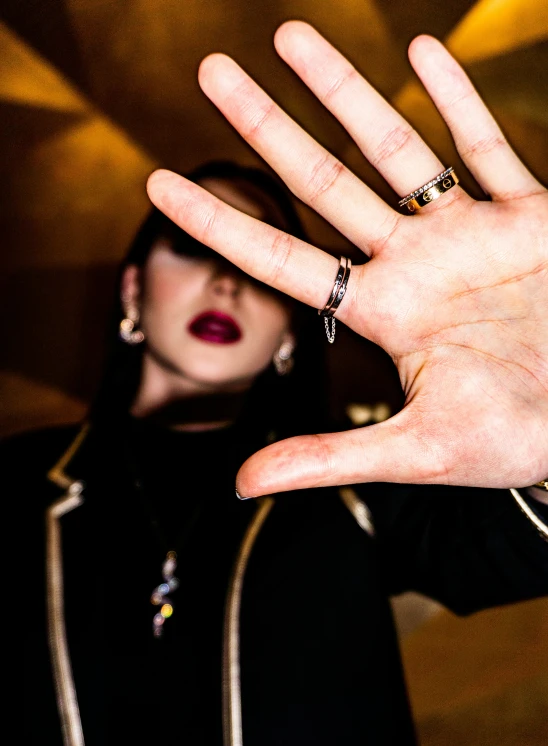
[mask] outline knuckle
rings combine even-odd
[[[342,88],[347,86],[350,83],[361,77],[358,72],[354,67],[350,66],[337,76],[332,79],[328,84],[322,98],[322,102],[325,106],[333,99]]]
[[[336,460],[335,455],[330,443],[330,439],[320,434],[311,435],[313,451],[316,453],[318,483],[328,480],[337,474],[335,466]]]
[[[210,203],[207,208],[198,215],[198,240],[202,243],[211,246],[211,241],[218,224],[219,210],[219,206],[214,203]]]
[[[462,83],[457,88],[452,98],[445,103],[445,108],[449,110],[450,108],[458,107],[477,96],[476,92],[472,86],[468,84],[462,85]]]
[[[459,148],[461,157],[465,159],[477,156],[488,154],[498,149],[506,146],[506,141],[500,132],[499,132],[473,140],[463,145]]]
[[[317,202],[319,198],[332,188],[339,178],[344,173],[345,169],[343,164],[330,154],[326,153],[321,159],[316,162],[307,181],[306,188],[307,199],[312,207]]]
[[[252,95],[248,83],[244,82],[233,94],[233,101],[240,101],[238,116],[241,122],[240,130],[243,137],[247,140],[256,140],[267,124],[276,110],[276,105],[272,100],[267,99],[262,103],[258,103],[255,95]]]
[[[204,200],[202,196],[192,196],[176,205],[171,219],[184,230],[190,229],[196,240],[208,245],[214,234],[218,225],[219,213],[219,206],[214,199],[210,199]]]
[[[277,286],[279,279],[284,275],[291,253],[293,238],[288,234],[281,231],[277,231],[271,244],[268,258],[269,274],[268,283]]]
[[[402,125],[396,125],[387,132],[382,138],[378,144],[373,154],[371,161],[372,165],[377,168],[384,162],[400,152],[411,140],[415,136],[415,132],[411,127]]]

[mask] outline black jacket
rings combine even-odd
[[[315,490],[237,504],[230,487],[227,497],[241,513],[241,531],[227,588],[223,641],[224,745],[265,746],[414,744],[415,738],[389,599],[391,595],[413,589],[438,600],[458,614],[548,594],[548,547],[506,490],[367,484],[355,491]],[[51,469],[73,440],[78,429],[70,427],[31,433],[6,440],[1,450],[14,480],[13,497],[21,525],[24,568],[17,571],[24,587],[26,613],[15,621],[17,639],[23,626],[23,697],[28,706],[24,744],[62,745],[62,722],[67,744],[77,743],[80,718],[87,746],[114,743],[148,743],[151,735],[162,741],[162,719],[177,719],[177,699],[170,699],[170,712],[160,710],[157,734],[132,732],[129,711],[126,735],[109,731],[108,712],[78,712],[77,702],[86,701],[87,693],[72,690],[71,676],[93,691],[92,701],[101,701],[101,668],[97,663],[106,640],[120,639],[127,621],[120,607],[124,598],[124,546],[119,569],[101,562],[103,548],[119,540],[105,529],[109,498],[130,486],[121,470],[115,434],[92,430],[69,460],[52,473]],[[81,627],[87,663],[71,660],[71,647]],[[82,545],[77,536],[86,509],[94,526]],[[79,605],[64,596],[65,582],[80,598]],[[181,732],[180,743],[210,743]],[[76,479],[84,484],[83,494],[69,487]]]

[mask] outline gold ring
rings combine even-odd
[[[437,199],[459,183],[459,179],[455,173],[453,167],[450,167],[421,187],[400,200],[398,204],[401,207],[407,206],[408,210],[413,213],[416,212],[430,203]]]

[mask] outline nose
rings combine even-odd
[[[223,296],[231,298],[235,298],[240,294],[242,287],[242,279],[230,267],[218,266],[214,269],[211,281],[211,287],[214,294],[219,296]]]

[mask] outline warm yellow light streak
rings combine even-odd
[[[4,24],[0,21],[0,99],[6,100],[27,105],[44,107],[66,112],[85,112],[88,108],[85,100],[72,85],[65,80],[60,73],[22,40]]]
[[[36,147],[34,151],[34,159],[48,169],[49,186],[64,191],[65,195],[78,210],[93,211],[104,205],[105,200],[119,197],[123,185],[142,183],[142,192],[148,175],[156,164],[125,132],[100,115],[96,115],[83,122],[76,124]],[[55,196],[47,193],[43,184],[37,184],[36,193],[31,196],[37,213],[54,208]]]
[[[447,38],[446,43],[460,61],[467,63],[497,56],[548,38],[548,0],[481,0],[473,6]]]
[[[496,57],[542,40],[548,38],[548,2],[544,0],[479,0],[463,18],[446,39],[445,43],[458,60],[466,67],[471,63]],[[443,148],[449,141],[448,135],[440,118],[423,88],[416,80],[410,80],[402,88],[393,101],[401,112],[412,120],[414,124],[435,148]]]

